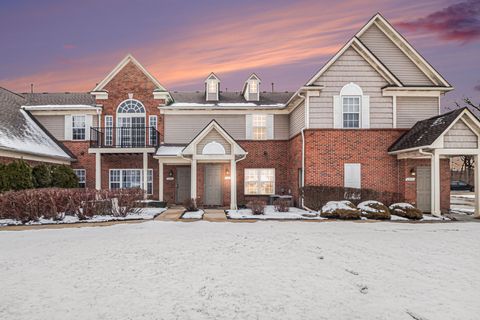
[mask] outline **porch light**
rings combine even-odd
[[[168,174],[168,175],[170,178],[173,177],[174,174],[172,169],[171,168]]]
[[[226,168],[225,173],[225,180],[229,180],[231,179],[230,174],[230,172],[228,168]]]
[[[410,174],[413,176],[415,176],[416,172],[415,173],[415,168],[413,168],[410,170]]]

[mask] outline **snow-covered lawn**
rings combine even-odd
[[[151,221],[146,223],[98,227],[72,228],[52,230],[0,231],[0,319],[305,319],[394,319],[412,320],[411,313],[418,319],[477,319],[480,312],[479,296],[480,223],[439,224],[414,224],[333,222],[329,223],[269,222],[252,224],[199,222],[190,224]]]
[[[167,208],[141,208],[138,212],[130,214],[124,217],[118,217],[110,215],[96,215],[91,218],[87,220],[81,220],[76,216],[65,216],[63,220],[56,221],[52,219],[46,219],[42,218],[34,222],[29,222],[25,224],[28,225],[55,224],[67,224],[83,222],[82,223],[102,222],[111,221],[134,220],[148,220],[154,218],[161,213],[167,210]],[[0,219],[0,226],[13,225],[20,225],[23,223],[21,221],[10,219]]]
[[[184,219],[202,219],[204,214],[204,211],[200,209],[196,211],[188,211],[183,214],[181,218]]]
[[[278,212],[274,210],[274,206],[266,206],[265,211],[263,215],[254,215],[250,209],[228,210],[226,212],[228,218],[233,219],[246,219],[269,220],[299,220],[304,219],[308,220],[317,219],[326,219],[321,217],[315,212],[311,212],[294,207],[290,207],[289,212]]]

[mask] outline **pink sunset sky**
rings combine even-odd
[[[91,1],[15,1],[3,0],[0,5],[0,34],[2,41],[0,72],[0,86],[20,92],[29,91],[32,82],[37,92],[89,91],[128,53],[132,54],[169,90],[201,90],[204,78],[213,71],[222,79],[222,89],[239,90],[248,75],[255,71],[262,80],[262,90],[271,90],[271,82],[275,83],[276,90],[295,90],[302,85],[365,23],[379,10],[456,89],[442,100],[443,107],[448,108],[463,97],[470,97],[475,101],[480,100],[480,0],[454,1],[376,1],[372,0],[339,2],[298,0],[294,1],[150,1],[146,0],[130,1],[121,0]]]

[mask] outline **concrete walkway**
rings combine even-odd
[[[213,222],[226,222],[227,220],[224,210],[220,209],[206,209],[204,210],[205,212],[203,218],[203,220]]]
[[[161,214],[154,219],[156,221],[179,221],[181,216],[185,210],[185,208],[178,206],[180,207],[173,207],[169,208]]]

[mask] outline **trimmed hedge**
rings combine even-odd
[[[421,220],[423,217],[423,212],[412,205],[408,203],[393,203],[389,208],[391,212],[391,214],[409,219],[414,220]]]
[[[377,201],[365,201],[361,203],[356,207],[360,210],[360,211],[362,215],[368,219],[381,220],[390,220],[391,216],[389,208],[383,204]]]
[[[325,204],[322,208],[320,216],[326,218],[334,219],[351,220],[357,220],[361,218],[360,212],[355,206],[352,202],[345,200],[341,201],[330,201]]]
[[[400,198],[400,194],[391,192],[382,192],[370,189],[360,189],[339,187],[327,186],[306,186],[301,189],[301,194],[304,199],[305,206],[311,209],[318,211],[329,201],[337,201],[348,200],[355,204],[368,200],[373,199],[377,200],[383,203],[389,203],[387,204],[398,202]]]

